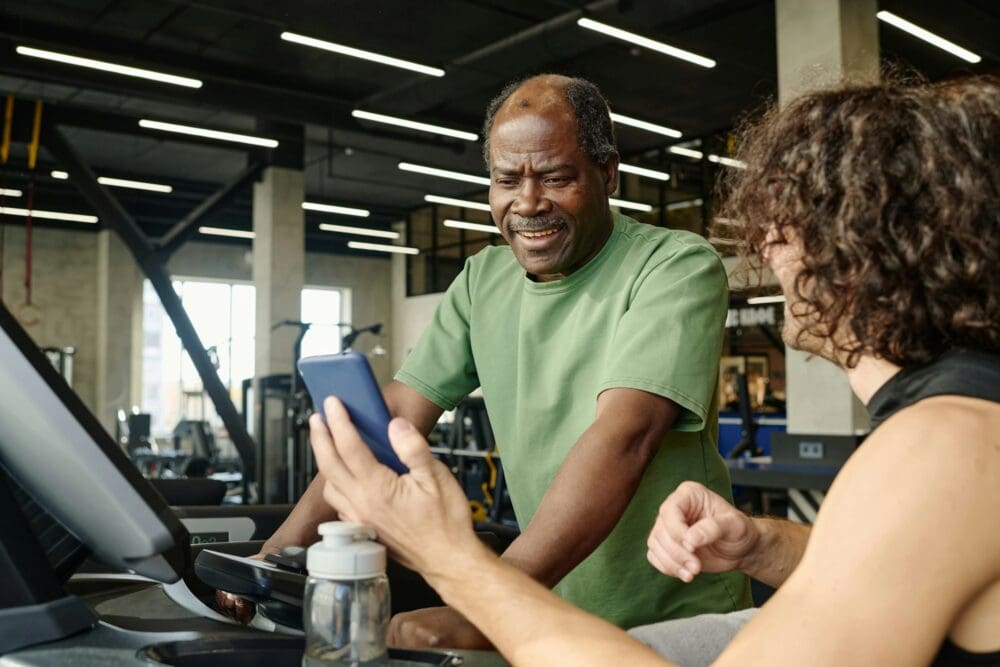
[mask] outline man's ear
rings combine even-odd
[[[618,189],[619,181],[619,173],[618,169],[620,157],[616,151],[610,157],[605,165],[601,169],[605,184],[606,192],[607,196],[611,196]]]

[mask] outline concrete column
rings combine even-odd
[[[874,83],[879,78],[879,50],[876,0],[776,0],[778,83],[779,102],[783,105],[799,94],[841,82]],[[869,420],[864,407],[854,396],[842,371],[829,362],[788,348],[786,358],[788,432],[795,434],[849,435],[868,430]]]
[[[304,217],[301,205],[304,200],[304,175],[301,169],[273,166],[266,169],[260,182],[254,184],[253,203],[253,278],[255,286],[255,374],[257,378],[273,374],[291,374],[293,365],[293,345],[298,329],[290,327],[272,328],[276,322],[301,319],[301,293],[304,282]],[[287,422],[283,414],[284,407],[280,400],[264,399],[258,385],[255,395],[255,425],[262,409],[267,417],[264,432],[254,434],[263,453],[258,463],[260,479],[265,487],[259,490],[262,502],[282,502],[287,500]]]
[[[841,82],[874,83],[879,79],[879,48],[876,0],[776,0],[778,84],[779,102],[783,104],[801,93]]]
[[[304,177],[302,171],[279,167],[269,167],[264,172],[262,180],[254,185],[253,202],[253,228],[256,235],[253,244],[253,278],[256,290],[255,357],[255,376],[279,373],[290,373],[293,361],[293,345],[298,330],[287,327],[272,331],[272,327],[278,320],[300,320],[301,292],[304,282],[304,218],[301,206],[304,199]]]
[[[113,232],[106,230],[98,233],[97,252],[97,369],[96,377],[97,415],[109,433],[114,433],[116,413],[119,408],[128,409],[139,402],[141,394],[142,326],[142,274],[127,248]]]

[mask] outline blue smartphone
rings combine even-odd
[[[325,399],[330,396],[336,396],[345,406],[355,427],[378,461],[401,474],[407,473],[408,469],[398,458],[390,444],[387,432],[390,416],[379,388],[365,356],[356,352],[347,352],[338,354],[313,356],[300,359],[297,365],[312,399],[315,410],[325,417],[322,407]]]

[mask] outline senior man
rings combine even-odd
[[[731,494],[728,472],[716,449],[716,386],[727,300],[727,278],[719,257],[701,236],[641,224],[611,210],[608,198],[617,188],[619,160],[607,101],[593,83],[547,74],[508,86],[488,107],[484,131],[492,216],[510,247],[490,247],[471,258],[447,292],[431,324],[383,394],[393,415],[405,417],[426,435],[441,414],[480,386],[500,449],[515,513],[523,530],[502,558],[574,604],[623,627],[698,614],[738,610],[749,604],[748,581],[740,572],[703,576],[688,585],[663,576],[645,561],[645,541],[660,501],[684,480],[696,480],[726,498]],[[443,607],[400,614],[391,623],[390,642],[408,646],[485,647],[488,640],[456,611]],[[332,517],[323,495],[323,479],[317,478],[286,522],[267,543],[267,550],[314,541],[316,524]]]

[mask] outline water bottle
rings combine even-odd
[[[306,638],[306,650],[302,663],[304,667],[317,667],[331,665],[358,665],[373,666],[390,664],[386,646],[386,636],[390,613],[390,593],[386,570],[386,552],[384,547],[372,541],[373,534],[360,525],[343,522],[327,522],[320,525],[318,530],[323,539],[309,548],[307,554],[308,575],[304,599],[304,627]]]

